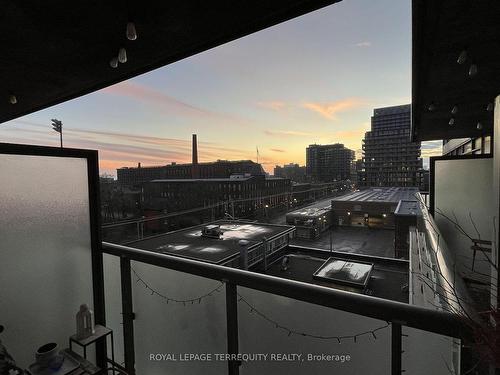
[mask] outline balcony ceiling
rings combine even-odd
[[[74,1],[49,0],[45,1],[8,1],[3,3],[0,18],[0,40],[2,48],[0,68],[0,123],[86,94],[157,68],[336,2],[341,0],[258,0],[250,1],[240,0],[200,1],[189,0],[165,1]],[[120,47],[127,48],[128,62],[115,69],[110,67],[110,60],[117,55]],[[126,37],[126,26],[129,19],[135,22],[138,39],[130,42]],[[18,103],[10,104],[11,95],[15,95]]]
[[[500,0],[413,0],[413,22],[412,135],[415,140],[428,140],[473,137],[485,134],[492,134],[493,112],[486,111],[487,106],[500,92]],[[467,60],[462,64],[458,64],[457,60],[462,50],[467,50]],[[477,64],[477,76],[469,77],[468,72],[471,64]],[[456,105],[458,109],[457,115],[452,115],[451,110]],[[434,102],[435,110],[429,111],[428,106]],[[452,117],[456,118],[454,125],[450,126],[449,122]],[[482,125],[482,129],[476,129],[479,121]]]

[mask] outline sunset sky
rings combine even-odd
[[[116,174],[116,168],[123,166],[152,165],[190,161],[191,133],[198,133],[200,162],[221,159],[256,159],[256,147],[265,170],[271,172],[275,164],[305,163],[305,148],[312,143],[343,143],[361,156],[361,140],[368,129],[373,108],[410,103],[411,86],[411,18],[409,0],[345,0],[339,3],[194,56],[100,91],[0,125],[0,141],[58,146],[58,134],[51,130],[50,118],[63,120],[65,146],[99,150],[101,172]],[[440,142],[426,142],[422,149],[423,156],[441,153]]]

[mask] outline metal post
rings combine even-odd
[[[402,371],[402,329],[401,324],[397,323],[392,323],[391,328],[391,375],[401,375]]]
[[[134,328],[133,321],[135,317],[133,312],[132,291],[131,268],[130,259],[123,256],[120,259],[121,282],[122,302],[123,330],[124,350],[125,367],[128,374],[135,374],[135,360],[134,337]]]
[[[262,240],[263,254],[263,270],[265,274],[266,272],[268,267],[267,262],[267,254],[268,244],[266,236],[265,238],[264,236]]]
[[[226,283],[226,306],[227,328],[227,354],[238,354],[239,347],[238,338],[238,320],[237,297],[237,286],[232,283]],[[236,360],[228,360],[228,375],[239,375],[239,370],[240,362]]]

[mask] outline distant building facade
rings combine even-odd
[[[137,185],[153,180],[162,179],[191,179],[193,172],[193,163],[183,164],[173,164],[162,166],[157,166],[130,168],[121,168],[117,170],[117,179],[120,184]],[[228,178],[234,174],[243,174],[247,173],[253,175],[264,175],[264,171],[261,165],[249,160],[236,161],[218,160],[214,162],[202,163],[197,164],[196,172],[200,178]]]
[[[232,202],[236,202],[234,214],[239,217],[249,216],[254,210],[267,206],[272,208],[281,205],[287,205],[291,192],[291,180],[281,178],[267,178],[263,175],[255,176],[248,175],[234,175],[228,178],[196,179],[164,179],[154,180],[144,184],[143,191],[144,207],[151,210],[167,212],[174,212],[203,207],[212,207],[217,210],[216,214],[227,212],[232,214]]]
[[[461,155],[478,154],[491,154],[491,136],[487,135],[489,136],[485,136],[474,138],[465,138],[457,139],[443,140],[443,147],[442,154],[445,156]]]
[[[419,180],[418,171],[422,169],[421,148],[420,142],[411,142],[410,131],[411,105],[402,105],[400,106],[388,107],[375,109],[371,121],[371,131],[366,132],[363,142],[363,160],[365,172],[362,186],[385,186],[404,187],[419,186]]]
[[[274,169],[274,176],[277,177],[287,178],[294,182],[304,182],[307,180],[306,173],[306,166],[299,166],[299,164],[290,163],[285,165],[281,166],[276,165]]]
[[[309,145],[306,149],[306,173],[314,182],[329,182],[345,180],[350,180],[352,171],[352,163],[355,157],[355,152],[347,148],[342,144],[336,143],[338,144],[322,145]]]

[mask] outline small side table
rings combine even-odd
[[[111,361],[114,367],[115,364],[114,351],[114,341],[113,332],[111,329],[101,325],[95,325],[95,333],[92,335],[83,339],[79,339],[76,334],[71,336],[69,339],[69,349],[73,352],[72,344],[74,343],[82,347],[83,347],[83,356],[85,360],[87,358],[87,354],[86,350],[87,346],[96,342],[97,340],[104,339],[110,336],[111,340],[111,357],[112,355]],[[106,360],[109,361],[109,359]]]

